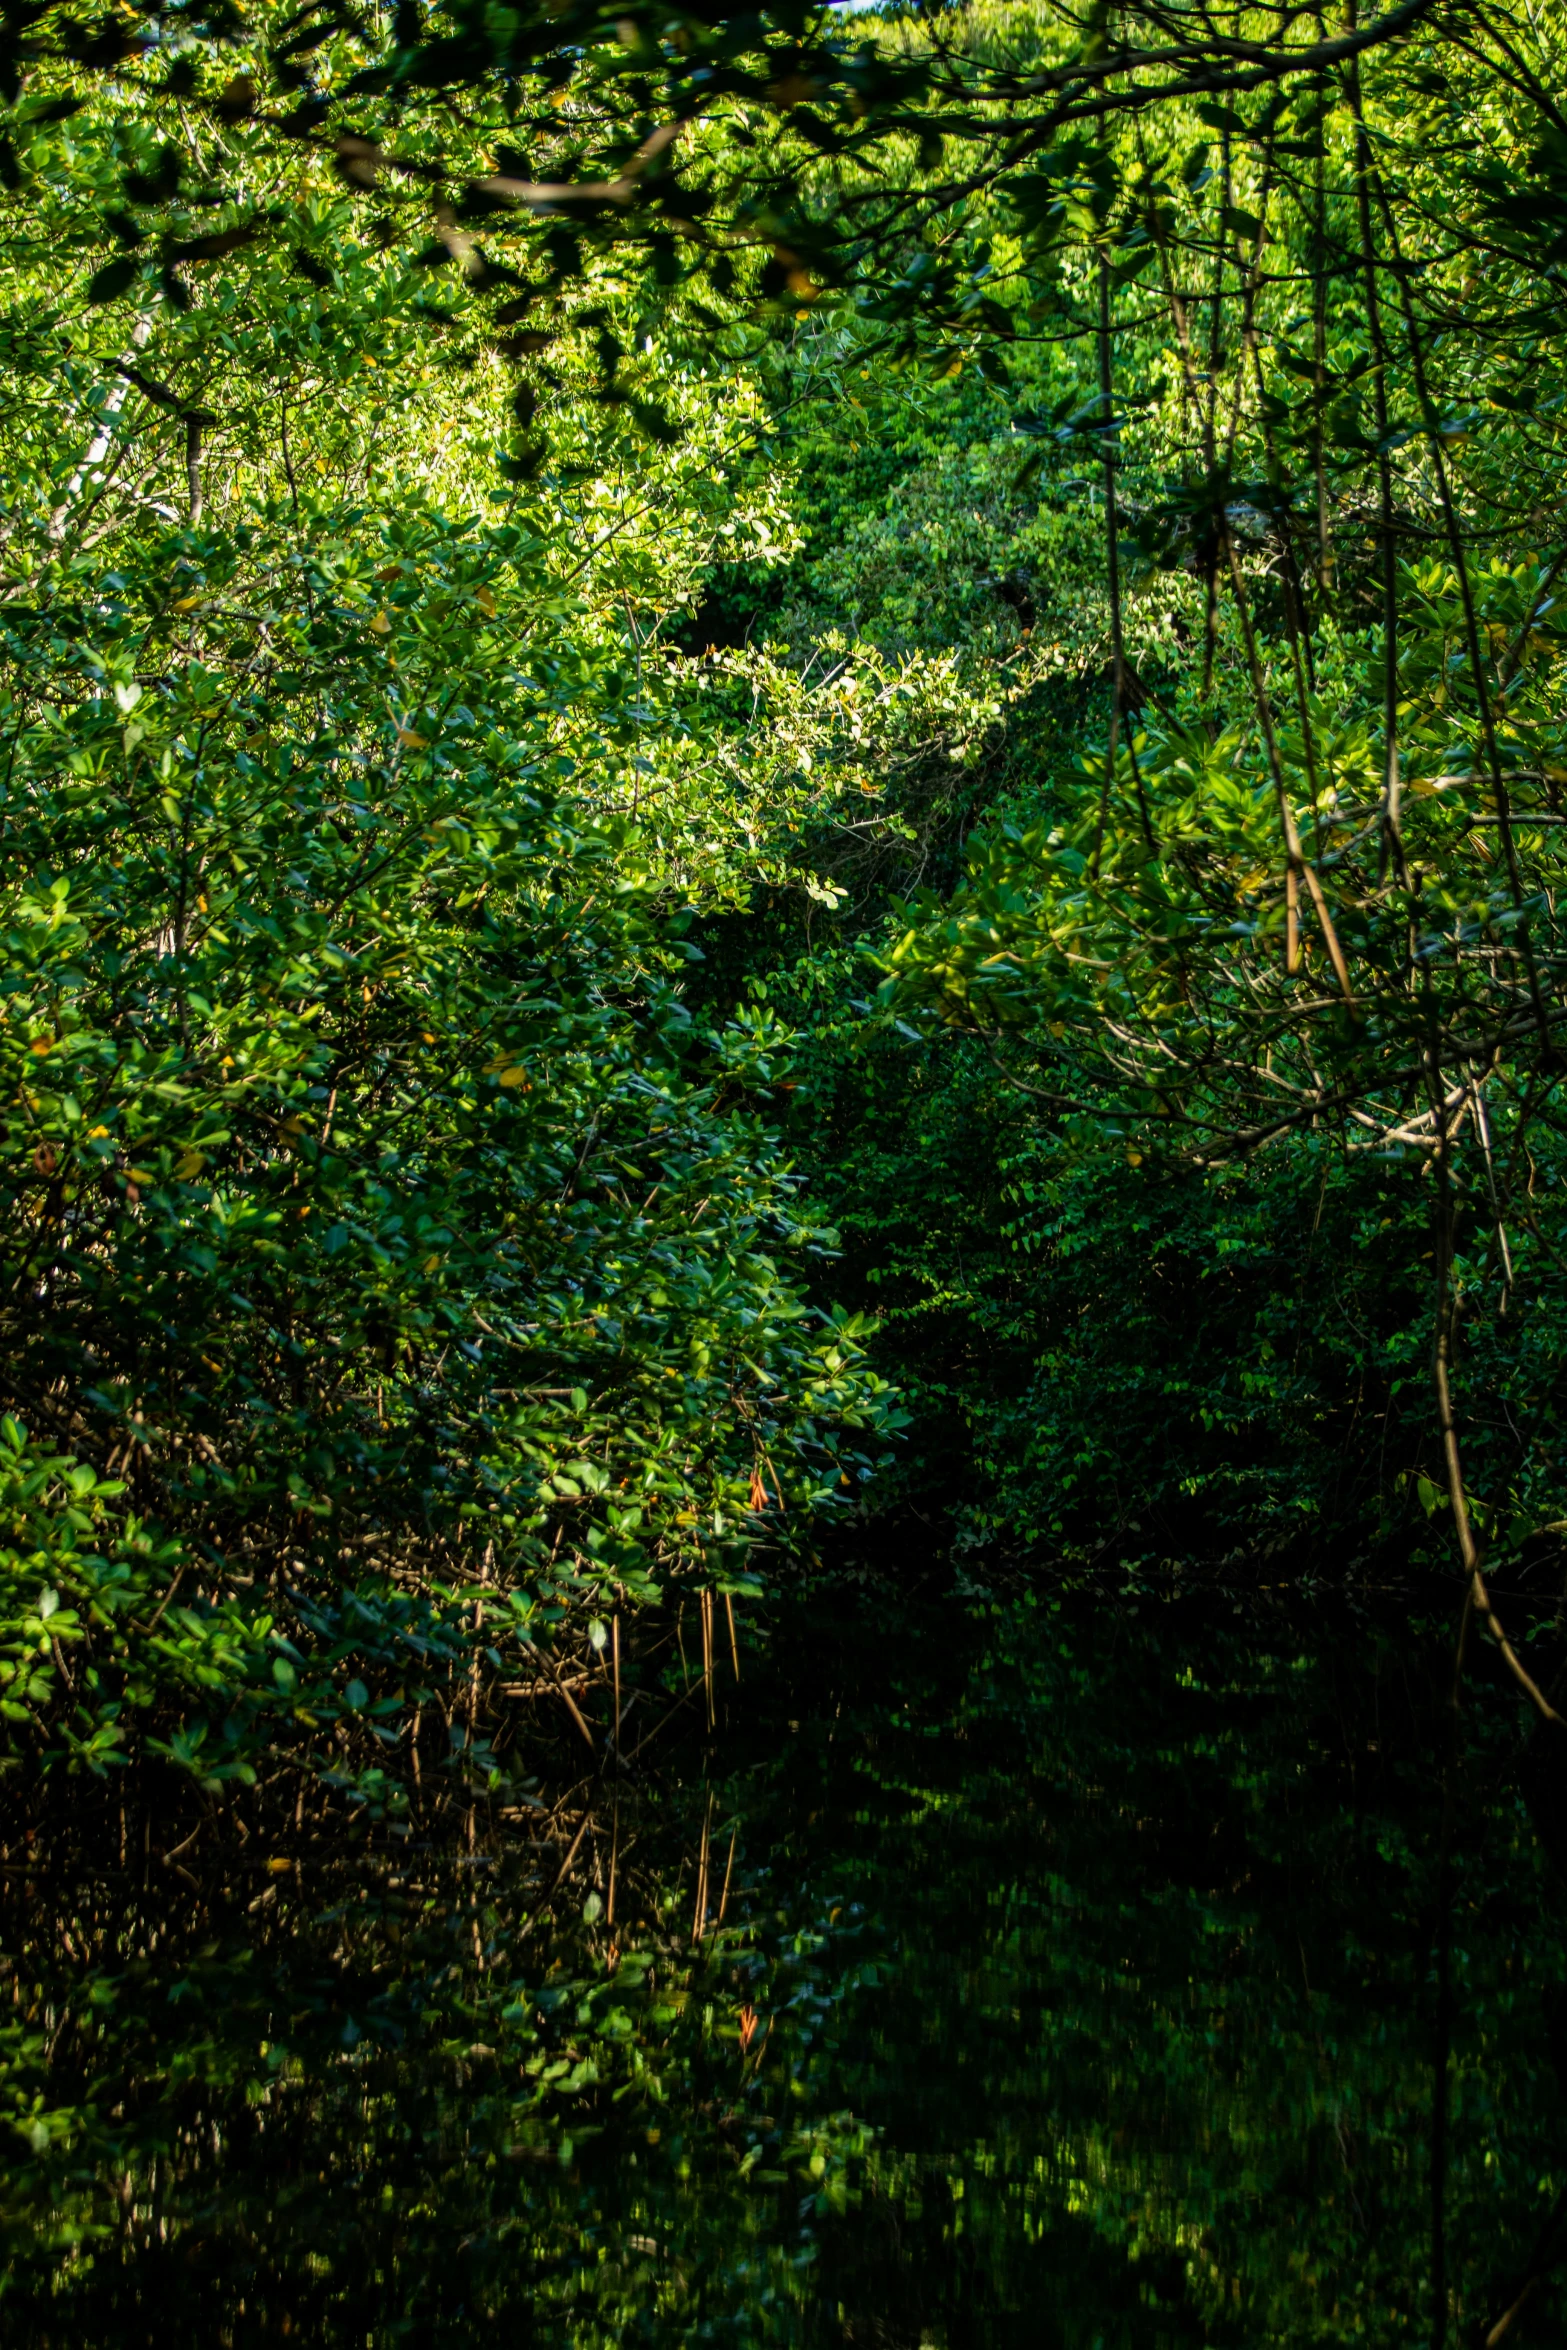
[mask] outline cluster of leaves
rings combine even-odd
[[[169,555],[179,594],[154,616],[129,592],[92,613],[94,643],[66,654],[56,614],[11,617],[16,696],[7,802],[10,1320],[14,1408],[107,1469],[183,1543],[157,1608],[144,1575],[120,1613],[153,1615],[254,1708],[308,1722],[367,1712],[365,1664],[339,1626],[324,1690],[301,1656],[298,1614],[347,1578],[381,1679],[370,1717],[389,1712],[431,1641],[449,1660],[461,1585],[491,1580],[524,1611],[583,1586],[595,1608],[652,1591],[658,1572],[740,1565],[761,1522],[787,1505],[807,1513],[846,1475],[835,1427],[858,1416],[852,1327],[814,1333],[778,1253],[815,1245],[757,1116],[771,1076],[766,1032],[700,1033],[678,1000],[679,938],[652,918],[632,843],[562,807],[546,697],[514,670],[519,617],[506,586],[529,542],[450,531],[432,519],[333,557],[319,539],[296,578],[282,545]],[[222,668],[171,649],[192,611],[241,607],[247,658]],[[245,1671],[229,1676],[233,1579],[245,1590]]]
[[[1110,1530],[1154,1515],[1151,1549],[1179,1551],[1180,1490],[1233,1528],[1237,1454],[1255,1456],[1257,1508],[1238,1512],[1243,1541],[1342,1504],[1363,1537],[1395,1516],[1418,1542],[1422,1478],[1451,1485],[1460,1550],[1473,1562],[1464,1517],[1512,1556],[1560,1521],[1559,1268],[1550,1212],[1562,1166],[1559,1033],[1567,973],[1559,916],[1563,742],[1559,414],[1547,381],[1563,327],[1546,215],[1552,148],[1548,45],[1508,44],[1502,59],[1448,33],[1244,104],[1167,105],[1122,137],[1066,143],[1009,187],[1011,258],[1040,323],[1097,345],[1100,383],[1016,419],[1034,442],[1023,468],[1054,504],[1089,495],[1101,516],[1105,675],[1101,728],[1045,727],[1043,772],[1013,781],[971,842],[958,886],[916,898],[881,951],[889,1017],[974,1042],[967,1054],[929,1045],[921,1082],[951,1085],[929,1122],[954,1137],[977,1070],[996,1189],[984,1212],[993,1293],[979,1306],[962,1253],[913,1234],[889,1199],[884,1215],[901,1308],[970,1326],[994,1502],[976,1522],[1019,1543],[1062,1534],[1077,1557],[1130,1549]],[[1159,1292],[1136,1232],[1185,1225],[1186,1278],[1216,1297],[1249,1253],[1252,1215],[1287,1219],[1293,1238],[1220,1309],[1211,1353]],[[1472,1497],[1419,1384],[1434,1320],[1460,1392]],[[1161,1407],[1183,1428],[1210,1415],[1219,1457],[1154,1443]],[[1011,1319],[1008,1377],[986,1391],[982,1340]],[[1104,1428],[1110,1363],[1138,1396],[1135,1417]],[[1502,190],[1509,171],[1539,187],[1534,215]],[[1225,1346],[1252,1404],[1226,1404]],[[1339,1430],[1314,1468],[1304,1430]]]
[[[427,12],[412,0],[380,17],[337,5],[195,11],[154,6],[86,27],[61,8],[29,0],[11,10],[0,46],[0,91],[10,108],[0,166],[6,188],[32,202],[67,188],[65,242],[89,260],[92,299],[189,309],[193,272],[269,252],[323,287],[336,282],[345,257],[320,232],[324,199],[346,185],[361,207],[360,252],[404,243],[456,290],[424,305],[429,329],[485,339],[518,366],[516,467],[539,464],[538,385],[528,370],[556,310],[592,294],[600,400],[663,440],[673,421],[634,357],[644,329],[678,308],[684,330],[721,343],[736,315],[781,319],[846,290],[900,349],[935,340],[944,361],[968,349],[994,369],[989,347],[1018,331],[1004,268],[962,222],[970,200],[1007,187],[1032,216],[1058,207],[1063,156],[1087,155],[1092,207],[1104,174],[1078,126],[1171,107],[1191,95],[1316,85],[1429,16],[1433,0],[1406,0],[1360,30],[1311,42],[1289,9],[1257,9],[1244,34],[1206,3],[1170,11],[981,8],[957,37],[899,14],[804,5],[680,14],[658,3],[516,7],[499,18],[463,0]],[[314,200],[297,209],[279,198],[289,181]]]
[[[203,1607],[242,1606],[266,1708],[337,1725],[369,1774],[425,1686],[407,1660],[482,1634],[507,1674],[534,1651],[495,1639],[500,1591],[603,1613],[671,1573],[738,1572],[756,1537],[858,1486],[888,1406],[857,1362],[858,1326],[814,1329],[781,1259],[824,1250],[763,1122],[779,1104],[851,1210],[857,1145],[785,1071],[785,1052],[858,1053],[850,929],[924,882],[881,954],[890,1019],[973,1038],[1062,1161],[1134,1175],[1327,1138],[1434,1166],[1443,1313],[1456,1245],[1501,1320],[1520,1299],[1508,1188],[1555,1151],[1559,670],[1555,413],[1540,374],[1558,330],[1552,242],[1507,176],[1555,186],[1547,52],[1412,3],[1353,32],[1311,40],[1292,17],[984,10],[963,23],[628,14],[153,16],[88,35],[47,8],[10,20],[9,795],[14,1324],[34,1366],[8,1399],[50,1458],[80,1459],[183,1551],[128,1618],[170,1637]],[[875,357],[979,363],[981,390],[891,425]],[[735,598],[799,546],[779,450],[816,471],[807,565],[736,633]],[[302,1680],[299,1629],[325,1575],[377,1626],[363,1651],[329,1608],[331,1675]],[[1492,1514],[1553,1515],[1544,1453],[1500,1467]],[[252,1769],[243,1708],[205,1730],[205,1775]],[[807,419],[790,442],[765,431],[743,349]],[[846,433],[868,472],[824,496],[823,442]],[[1409,1356],[1410,1305],[1395,1282],[1376,1345]],[[947,895],[958,841],[987,800],[1000,804]],[[44,250],[80,252],[86,275],[62,301]],[[992,1515],[1035,1538],[1056,1516],[1009,1503]],[[477,475],[493,518],[453,521]]]
[[[915,1433],[872,1492],[880,1521],[923,1523],[980,1580],[1006,1560],[1031,1559],[1113,1590],[1220,1577],[1228,1584],[1328,1572],[1388,1579],[1446,1571],[1452,1556],[1443,1464],[1430,1406],[1431,1204],[1404,1157],[1341,1153],[1328,1138],[1304,1138],[1220,1167],[1187,1166],[1107,1133],[1090,1144],[1018,1114],[1018,1092],[981,1042],[951,1036],[911,1045],[893,1033],[868,1050],[846,1022],[801,1058],[797,1119],[835,1173],[819,1178],[842,1238],[834,1287],[877,1315],[876,1359],[896,1378]],[[1459,1365],[1470,1503],[1509,1587],[1560,1571],[1563,1302],[1550,1252],[1562,1167],[1536,1140],[1534,1218],[1509,1242],[1514,1284],[1504,1312],[1489,1202],[1466,1202],[1455,1219],[1455,1272],[1465,1304]],[[876,1557],[888,1539],[872,1519],[861,1537]]]
[[[638,608],[686,609],[714,545],[775,561],[788,541],[775,489],[736,473],[757,435],[754,393],[672,381],[690,428],[681,447],[631,469],[616,422],[579,409],[558,436],[577,461],[472,513],[490,481],[506,384],[492,362],[453,383],[420,357],[421,275],[399,262],[315,291],[244,255],[207,299],[150,321],[122,359],[98,350],[26,249],[9,252],[7,336],[23,359],[7,409],[10,574],[0,620],[6,723],[1,1235],[18,1518],[5,1559],[8,1759],[98,1771],[145,1748],[228,1791],[299,1768],[377,1807],[403,1805],[424,1738],[469,1786],[500,1791],[519,1767],[502,1687],[551,1689],[555,1658],[620,1609],[694,1580],[740,1590],[868,1475],[892,1416],[855,1319],[809,1305],[799,1275],[831,1252],[770,1127],[789,1044],[776,1020],[694,1015],[685,995],[696,905],[735,903],[792,831],[691,788],[666,825],[658,772],[736,764],[722,738],[746,723],[690,662],[650,650]]]

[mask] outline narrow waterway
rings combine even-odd
[[[5,2029],[7,2340],[101,2350],[136,2344],[869,2344],[892,2350],[1172,2350],[1186,2344],[1428,2343],[1432,2338],[1433,2098],[1438,2072],[1438,1881],[1449,1633],[1442,1591],[1426,1624],[1320,1601],[1134,1605],[962,1596],[911,1606],[843,1589],[780,1611],[734,1675],[723,1653],[712,1731],[698,1700],[647,1777],[604,1789],[551,1909],[535,1848],[437,1855],[373,1829],[339,1859],[247,1852],[224,1885],[107,1871],[64,1891],[41,1857],[5,1876],[4,1941],[14,2001]],[[1462,1721],[1452,1812],[1448,2130],[1439,2219],[1454,2344],[1480,2339],[1513,2297],[1567,2170],[1560,2055],[1563,1893],[1519,1794],[1528,1731],[1482,1658]],[[1559,2341],[1562,2310],[1547,2280],[1505,2338]]]

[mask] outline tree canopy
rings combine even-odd
[[[1527,2192],[1459,2100],[1449,2072],[1504,2073],[1502,2029],[1550,1966],[1538,1917],[1454,2020],[1486,1917],[1564,1857],[1559,1740],[1567,1236],[1567,130],[1561,16],[1486,0],[1326,7],[0,6],[0,1766],[29,1899],[61,1854],[63,1960],[29,1915],[0,2044],[0,2101],[54,2204],[46,2266],[109,2223],[112,2173],[129,2241],[237,2138],[354,2127],[385,2167],[425,2126],[486,2291],[513,2293],[498,2165],[560,2159],[539,2254],[621,2332],[689,2172],[689,2146],[629,2192],[613,2274],[576,2194],[569,2137],[686,2097],[699,2158],[723,2181],[691,2226],[789,2322],[850,2187],[916,2217],[923,2178],[864,2132],[852,2041],[813,2039],[829,2009],[875,2016],[837,1890],[809,1881],[763,1956],[764,1870],[708,1776],[670,1879],[623,1848],[621,1803],[669,1726],[745,1713],[751,1626],[834,1560],[875,1606],[936,1559],[944,1606],[982,1613],[1019,1570],[1130,1608],[1149,1593],[1304,1584],[1347,1611],[1389,1586],[1459,1620],[1456,1661],[1412,1699],[1417,1759],[1340,1886],[1337,1838],[1380,1745],[1381,1661],[1309,1818],[1344,1947],[1401,1935],[1367,2077],[1391,2162],[1422,2116],[1433,2340],[1472,2314],[1443,2215],[1514,2237],[1552,2192],[1531,2081],[1497,2093]],[[1041,1608],[952,1694],[890,1699],[852,1767],[923,1906],[952,1790],[920,1761],[989,1726],[1002,1761],[959,1774],[983,1808],[1005,1785],[1077,1805],[1087,1885],[1102,1841],[1099,1779],[1119,1776],[1148,1850],[1122,1723]],[[1283,1721],[1296,1668],[1272,1661],[1213,1694],[1141,1654],[1147,1737],[1188,1744],[1240,1871],[1221,1899],[1195,1861],[1150,1945],[1168,2078],[1207,2095],[1253,1866],[1291,1900],[1286,1820],[1299,1764],[1207,1749],[1250,1689]],[[1057,2153],[1103,2241],[1147,2240],[1218,2339],[1247,2264],[1178,2198],[1156,2130],[1063,2129]],[[1114,2033],[1121,1891],[1051,1901],[1065,2020],[1026,2044],[1102,2102],[1120,2079],[1078,2044]],[[946,1913],[1019,2014],[1043,1977],[1008,1922],[1026,1871],[976,1844]],[[984,2151],[940,2155],[1009,2275],[1008,2197],[1036,2188]],[[172,2003],[212,2000],[158,2075],[158,1886],[185,1885]],[[1343,2160],[1342,2114],[1289,2025],[1310,2162]],[[458,2103],[401,2050],[437,2048],[461,2089],[498,2051],[523,2085]],[[571,1891],[587,1956],[537,1965],[527,1941]],[[1466,1738],[1486,1759],[1483,1867],[1463,1850]],[[1238,2230],[1251,2175],[1214,2158],[1214,2229]],[[1266,2339],[1300,2338],[1296,2285],[1255,2289]],[[792,2250],[747,2197],[805,2185]],[[1334,1672],[1319,1659],[1301,1734],[1318,1760]],[[809,1853],[810,1774],[771,1757]],[[1427,1860],[1409,1824],[1434,1783],[1442,1807]],[[664,2270],[671,2326],[691,2319],[682,2270]],[[1359,2326],[1361,2308],[1310,2302],[1312,2325]]]
[[[101,1772],[145,1738],[214,1791],[282,1752],[373,1805],[401,1803],[435,1718],[478,1786],[506,1777],[482,1688],[549,1686],[568,1651],[600,1658],[620,1608],[675,1587],[741,1592],[839,1512],[959,1474],[964,1537],[1118,1559],[1151,1514],[1154,1552],[1277,1541],[1326,1512],[1406,1551],[1443,1511],[1484,1617],[1483,1543],[1529,1559],[1556,1526],[1560,935],[1560,185],[1555,20],[1411,2],[1362,23],[1293,9],[590,11],[11,10],[3,142],[7,1004],[8,1713],[18,1757]],[[1213,1308],[1163,1338],[1184,1262]]]

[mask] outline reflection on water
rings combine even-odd
[[[711,1739],[692,1732],[655,1783],[604,1794],[561,1882],[573,1923],[551,1927],[537,1850],[440,1856],[383,1841],[332,1862],[246,1850],[218,1886],[126,1863],[63,1886],[42,1854],[10,1849],[2,1916],[13,2003],[0,2034],[0,2107],[12,2131],[4,2209],[7,2339],[101,2350],[142,2343],[870,2344],[939,2350],[1429,2342],[1440,1642],[1326,1610],[1296,1620],[956,1601],[918,1613],[838,1595],[784,1615]],[[1468,1717],[1454,1844],[1452,2138],[1444,2209],[1456,2344],[1503,2309],[1567,2170],[1567,2114],[1550,2051],[1563,1964],[1560,1896],[1515,1793],[1522,1724],[1483,1670]],[[1560,2339],[1560,2309],[1546,2283],[1509,2339]]]

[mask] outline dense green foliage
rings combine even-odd
[[[556,1733],[618,1785],[669,1711],[705,1706],[734,1616],[824,1555],[885,1577],[916,1542],[980,1590],[1021,1559],[1100,1589],[1418,1574],[1464,1598],[1454,1705],[1477,1619],[1544,1728],[1560,1737],[1543,1579],[1560,1568],[1567,1303],[1562,784],[1567,780],[1560,19],[1411,0],[1368,22],[1207,8],[675,11],[659,6],[129,8],[94,25],[28,0],[0,12],[1,934],[0,1784],[34,1840],[81,1790],[86,1874],[187,1876],[209,1924],[246,1869],[352,1851],[390,1884],[397,1858],[500,1838],[518,1884],[472,1932],[449,2039],[479,2065],[501,2040],[531,2086],[480,2111],[495,2161],[545,2145],[549,2084],[653,2097],[663,2017],[584,1977],[577,2042],[557,2050],[518,1944],[576,1870],[612,1899],[596,1799],[555,1867]],[[158,2169],[169,2099],[141,2091],[156,2030],[121,1992],[161,1930],[104,1900],[80,1927],[93,1987],[20,1970],[5,2094],[69,2240],[100,2228],[100,2176]],[[376,1988],[280,2058],[308,2135],[331,2126],[337,2054],[374,2031],[392,2069],[365,2127],[468,2155],[446,2109],[411,2120],[389,2051],[440,2031],[455,1905],[440,1895],[425,1975],[366,1960]],[[1437,1846],[1389,1895],[1440,1976],[1424,2310],[1437,2348],[1471,2311],[1444,2249],[1457,1743]],[[259,2002],[192,1937],[190,1982],[238,2018],[201,2094],[247,2097],[333,1927],[296,1903],[255,1928],[281,1970]],[[752,2298],[788,2337],[800,2276],[766,2228]],[[1160,2247],[1231,2225],[1225,2182]],[[827,2176],[837,2103],[817,2135],[768,2134]],[[1091,2202],[1116,2162],[1090,2131],[1072,2171]],[[681,2042],[670,2096],[711,2103],[701,2055]],[[1396,2130],[1417,2097],[1402,2059],[1378,2079]],[[1301,2339],[1259,2286],[1252,2336]],[[1549,1827],[1558,1765],[1546,1743],[1530,1802]],[[1223,2339],[1233,2264],[1199,2320]],[[1058,1993],[1112,2034],[1090,1984]],[[706,2323],[672,2291],[665,2332]]]
[[[607,755],[590,646],[519,675],[530,615],[510,582],[547,547],[515,522],[488,533],[410,517],[383,531],[317,513],[306,545],[292,522],[150,539],[133,583],[99,577],[88,644],[50,606],[13,617],[11,987],[6,1034],[14,1097],[17,1420],[95,1458],[105,1477],[37,1456],[17,1431],[13,1722],[47,1719],[63,1687],[79,1699],[58,1730],[66,1753],[101,1766],[142,1712],[178,1692],[228,1707],[221,1746],[200,1718],[169,1747],[210,1782],[252,1770],[251,1744],[289,1722],[349,1728],[374,1779],[426,1662],[455,1669],[484,1584],[499,1586],[484,1641],[513,1672],[534,1612],[643,1596],[660,1569],[738,1572],[760,1516],[820,1505],[846,1476],[838,1429],[876,1409],[847,1328],[813,1329],[784,1265],[815,1242],[761,1119],[770,1076],[766,1024],[703,1029],[678,1001],[680,909],[632,831],[562,790],[578,761]],[[26,1522],[66,1482],[80,1489],[63,1548]],[[239,610],[240,642],[192,648]],[[58,1602],[40,1634],[39,1578]]]
[[[964,1542],[1131,1564],[1272,1552],[1327,1520],[1358,1556],[1412,1547],[1440,1482],[1473,1567],[1472,1524],[1517,1552],[1557,1522],[1556,1259],[1537,1218],[1555,1180],[1559,675],[1551,45],[1413,9],[1314,45],[1285,23],[1110,20],[1087,38],[1048,8],[967,13],[960,39],[868,15],[852,50],[828,20],[517,20],[154,17],[138,41],[29,18],[11,98],[7,449],[13,1329],[20,1489],[9,1705],[22,1750],[102,1765],[143,1725],[213,1785],[294,1730],[334,1723],[334,1773],[382,1800],[391,1749],[435,1698],[449,1732],[478,1632],[492,1672],[523,1672],[539,1623],[602,1621],[670,1576],[733,1579],[864,1482],[890,1409],[837,1303],[871,1311],[919,1431],[877,1493],[955,1512]],[[1471,1458],[1439,1458],[1462,1321]],[[1436,1269],[1442,1394],[1421,1394],[1428,1258]],[[62,290],[44,254],[119,250]],[[23,1520],[77,1483],[58,1541]],[[472,1690],[465,1734],[499,1767]]]
[[[12,980],[6,1035],[16,1102],[19,1416],[81,1443],[115,1476],[83,1487],[72,1559],[16,1557],[17,1601],[53,1576],[52,1641],[84,1645],[80,1710],[60,1734],[81,1760],[106,1761],[163,1679],[233,1697],[222,1749],[174,1740],[208,1781],[251,1770],[250,1740],[281,1721],[367,1721],[372,1764],[422,1656],[455,1656],[463,1586],[498,1584],[485,1642],[510,1649],[541,1603],[643,1595],[660,1565],[739,1559],[757,1514],[829,1496],[842,1471],[834,1428],[858,1402],[851,1331],[813,1332],[779,1261],[813,1244],[755,1107],[769,1080],[764,1027],[695,1028],[671,984],[682,948],[633,838],[559,796],[575,760],[597,752],[592,668],[524,679],[515,666],[529,618],[507,583],[545,548],[515,524],[488,534],[414,522],[333,545],[321,516],[300,561],[293,531],[153,539],[135,590],[102,597],[66,709],[50,708],[72,659],[58,616],[11,708]],[[245,615],[222,660],[193,656],[179,607]],[[51,1667],[29,1661],[8,1700],[17,1723],[49,1708]],[[19,1499],[51,1472],[24,1452]],[[46,624],[16,616],[13,643],[36,643]]]

